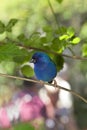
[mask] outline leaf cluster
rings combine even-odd
[[[5,25],[1,20],[0,23],[0,34],[4,33],[6,31],[7,32],[11,32],[13,27],[14,27],[14,25],[19,21],[16,19],[12,19]]]
[[[24,33],[22,33],[13,40],[7,36],[4,40],[5,41],[1,41],[0,46],[0,62],[8,60],[8,61],[12,61],[17,63],[21,65],[25,63],[25,62],[29,62],[29,60],[31,57],[32,53],[37,50],[39,51],[43,51],[47,52],[54,61],[56,63],[58,71],[63,68],[64,58],[62,55],[63,52],[67,49],[71,48],[76,45],[80,43],[80,38],[76,36],[75,31],[72,27],[66,27],[62,26],[56,29],[50,26],[44,26],[41,31],[35,32],[33,34],[29,35],[26,36]],[[0,34],[1,34],[5,31],[10,32],[12,35],[12,29],[18,21],[18,19],[11,19],[6,25],[0,21]],[[21,67],[21,69],[22,73],[26,76],[28,77],[33,75],[33,70],[27,65]],[[85,50],[86,46],[83,46],[83,53],[85,53],[86,49]],[[58,54],[59,55],[54,55],[54,54]],[[49,53],[52,52],[54,53]]]

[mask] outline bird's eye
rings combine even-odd
[[[32,63],[36,63],[36,59],[34,58],[32,58],[30,62]]]

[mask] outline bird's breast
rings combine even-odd
[[[46,69],[48,65],[47,63],[42,62],[40,63],[36,63],[34,67],[35,68],[41,70]]]
[[[41,80],[47,81],[51,81],[56,75],[57,69],[56,71],[56,67],[54,63],[49,63],[47,64],[43,64],[35,65],[34,70],[37,78]]]

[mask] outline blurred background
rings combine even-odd
[[[47,25],[51,25],[55,26],[55,22],[54,17],[51,10],[49,6],[49,1],[47,0],[41,1],[43,0],[37,0],[39,1],[33,0],[10,0],[12,1],[6,0],[0,0],[0,20],[6,23],[12,18],[16,18],[20,20],[19,21],[13,30],[14,37],[18,36],[21,32],[25,33],[25,35],[28,34],[32,34],[34,31],[39,30],[43,27]],[[82,41],[87,41],[87,0],[59,0],[59,2],[56,1],[58,0],[50,0],[51,3],[55,12],[56,17],[58,21],[59,25],[70,26],[74,27],[77,36],[81,36]],[[65,61],[68,66],[68,68],[66,71],[66,73],[58,75],[59,76],[70,84],[70,88],[80,93],[80,95],[86,98],[87,98],[87,70],[86,72],[87,61],[74,60],[66,58],[65,57]],[[1,76],[0,81],[0,104],[1,108],[7,105],[9,105],[9,101],[11,102],[14,96],[17,92],[21,91],[23,83],[22,81],[17,80],[13,80],[6,78],[2,78]],[[87,104],[82,101],[76,97],[72,95],[72,107],[69,109],[73,109],[73,114],[74,116],[72,120],[74,128],[73,129],[83,130],[87,130]],[[1,73],[14,74],[14,76],[17,72],[18,68],[15,63],[11,62],[7,62],[7,63],[2,62],[1,64],[0,62],[0,71]],[[75,47],[74,50],[75,51],[77,55],[81,55],[81,47],[82,43],[81,43]],[[48,122],[50,124],[51,122],[52,127],[47,129],[52,129],[54,125],[54,124],[53,120],[47,120],[46,123],[49,128]],[[5,34],[1,34],[3,35],[0,35],[0,40],[2,40],[3,39]],[[68,129],[64,127],[60,127],[59,130]],[[40,92],[40,88],[38,88],[39,94]],[[9,121],[8,123],[7,127],[8,125],[9,127]],[[64,122],[67,119],[65,118]],[[46,121],[47,117],[45,117]],[[64,123],[66,124],[67,123],[63,122]],[[30,101],[30,96],[29,99]],[[67,113],[66,111],[65,114]]]

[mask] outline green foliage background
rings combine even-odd
[[[69,65],[69,80],[72,86],[72,89],[79,92],[80,94],[86,98],[87,98],[87,88],[86,84],[87,80],[87,70],[86,72],[87,61],[85,60],[76,60],[74,59],[77,55],[86,57],[87,55],[87,15],[86,17],[87,11],[87,1],[85,0],[82,1],[78,0],[77,1],[73,0],[50,0],[52,7],[50,6],[49,0],[38,0],[38,2],[35,0],[13,0],[9,2],[8,0],[3,0],[0,5],[0,61],[1,65],[0,66],[0,72],[4,73],[17,75],[19,70],[21,70],[24,76],[30,77],[34,74],[32,68],[27,65],[23,65],[29,61],[33,52],[38,50],[47,52],[55,62],[57,66],[59,72],[62,68],[65,60]],[[86,104],[82,103],[75,96],[74,98],[74,106],[78,124],[80,128],[84,128],[87,127],[87,120],[86,122],[87,113],[85,110],[87,106]],[[1,83],[7,82],[7,80],[2,78],[0,79]],[[84,111],[84,123],[81,118],[83,114],[81,111]],[[63,55],[70,55],[72,59],[70,59]],[[53,7],[54,12],[51,11]],[[78,109],[80,111],[77,113]]]

